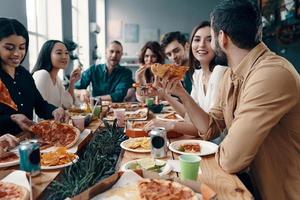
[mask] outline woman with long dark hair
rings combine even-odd
[[[66,91],[62,82],[58,76],[58,72],[62,69],[66,69],[68,65],[70,58],[68,50],[66,46],[62,41],[56,40],[49,40],[45,42],[40,51],[37,61],[33,70],[32,71],[36,86],[43,97],[46,100],[50,103],[56,106],[63,106],[64,108],[68,108],[72,106],[75,100],[74,93],[74,89],[75,83],[80,77],[80,68],[78,68],[72,72],[70,78],[70,82],[68,90]]]
[[[154,76],[150,70],[151,64],[158,63],[163,64],[164,62],[164,58],[163,53],[161,47],[159,43],[155,41],[148,41],[142,48],[139,57],[140,67],[136,72],[135,74],[136,82],[139,86],[145,86],[150,83],[150,84],[154,82]],[[141,87],[137,87],[136,94],[136,96],[139,101],[143,102],[146,96],[149,95],[151,96],[151,88],[148,89],[145,93],[141,91]]]
[[[18,21],[14,19],[0,17],[0,88],[1,92],[0,99],[0,135],[6,133],[17,134],[24,130],[28,130],[32,122],[34,108],[38,116],[42,118],[49,119],[54,118],[59,121],[63,119],[65,115],[63,108],[58,108],[48,103],[42,97],[36,87],[33,79],[30,73],[21,65],[27,53],[29,42],[28,32],[24,26]]]

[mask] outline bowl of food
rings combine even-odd
[[[164,104],[151,104],[153,105],[149,105],[148,108],[150,110],[154,113],[161,113],[162,109],[163,111]]]

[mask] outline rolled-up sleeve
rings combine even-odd
[[[124,70],[120,79],[120,80],[112,93],[110,94],[113,102],[122,102],[127,93],[127,90],[131,87],[133,83],[132,76],[132,72],[129,70]]]
[[[226,127],[223,114],[221,96],[221,87],[217,90],[219,91],[215,101],[214,105],[209,111],[209,127],[206,133],[197,132],[202,139],[207,140],[211,140],[217,138],[220,134]]]
[[[239,105],[234,113],[234,118],[228,132],[228,134],[220,145],[219,150],[216,156],[217,161],[224,170],[230,173],[236,173],[248,167],[253,160],[263,142],[274,126],[279,123],[280,119],[297,103],[299,96],[299,87],[297,84],[296,79],[289,71],[282,67],[264,66],[248,77],[240,94],[240,100]]]
[[[78,89],[86,89],[89,85],[91,81],[92,73],[92,67],[94,66],[92,66],[86,70],[82,73],[81,77],[75,84],[75,88]]]

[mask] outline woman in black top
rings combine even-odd
[[[0,103],[0,136],[6,133],[17,134],[23,130],[27,130],[32,123],[33,115],[33,108],[38,116],[45,119],[50,119],[54,117],[57,120],[62,120],[65,116],[64,110],[47,103],[42,97],[36,87],[33,79],[31,75],[21,64],[25,57],[28,49],[29,39],[27,30],[21,23],[14,19],[2,18],[1,16],[0,21],[0,80],[5,88],[6,87],[12,100],[16,106],[14,108],[4,103]]]

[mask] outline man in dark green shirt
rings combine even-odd
[[[111,42],[106,50],[106,64],[92,65],[86,70],[82,73],[81,79],[76,82],[75,87],[77,89],[86,89],[92,82],[92,96],[101,98],[103,100],[108,100],[114,102],[122,102],[127,93],[127,90],[131,87],[133,82],[132,77],[132,72],[128,69],[119,65],[119,63],[123,53],[123,48],[120,42],[116,41]]]

